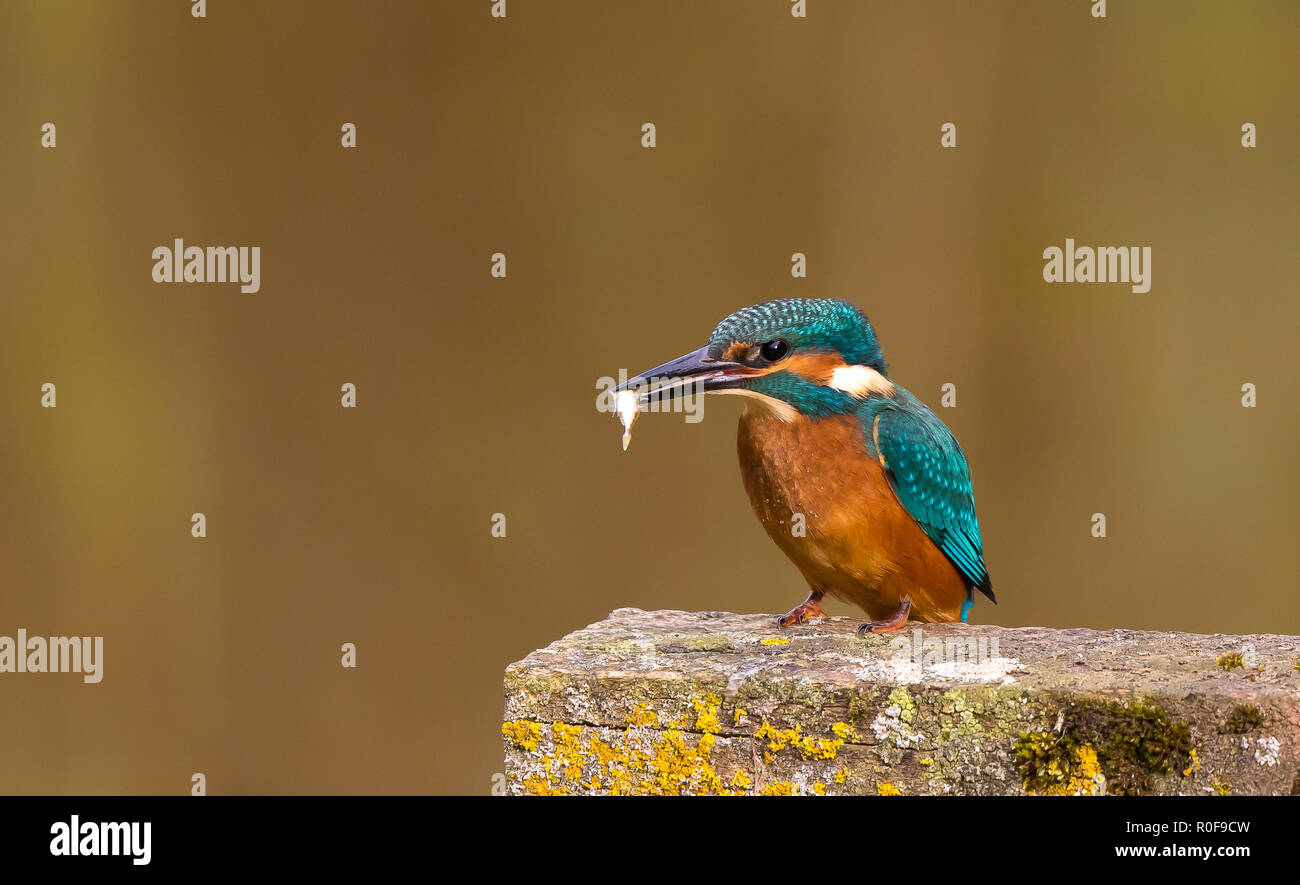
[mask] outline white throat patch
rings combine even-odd
[[[791,405],[781,400],[758,393],[749,389],[737,388],[730,388],[710,391],[709,394],[723,394],[744,396],[754,402],[786,423],[791,423],[799,418],[797,410]]]

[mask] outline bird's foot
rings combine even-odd
[[[868,622],[860,626],[857,631],[859,634],[891,632],[902,628],[907,624],[910,611],[912,605],[910,599],[904,597],[898,610],[885,620]]]
[[[807,600],[794,608],[789,612],[777,619],[778,627],[783,628],[804,623],[811,617],[826,617],[820,606],[820,596],[814,599],[811,594]]]

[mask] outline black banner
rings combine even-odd
[[[1026,872],[1039,860],[1056,872],[1098,863],[1193,862],[1227,873],[1252,860],[1286,861],[1294,838],[1295,800],[1283,797],[1035,799],[1015,798],[650,798],[224,797],[14,797],[0,800],[0,849],[9,864],[38,865],[53,871],[250,871],[272,869],[381,870],[420,863],[443,864],[455,853],[459,863],[522,864],[591,871],[605,855],[640,867],[642,863],[712,869],[721,861],[736,862],[735,871],[750,870],[756,861],[795,864],[856,858],[866,870],[898,868],[924,876],[927,867],[948,875],[956,863],[997,875]]]

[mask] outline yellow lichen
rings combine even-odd
[[[659,723],[658,715],[644,704],[638,704],[633,709],[626,719],[628,725],[634,727],[656,727]]]
[[[613,745],[593,734],[585,736],[583,727],[554,722],[555,750],[540,759],[544,776],[535,775],[525,780],[525,789],[536,795],[561,795],[569,792],[568,782],[581,783],[586,771],[585,786],[594,791],[604,789],[615,795],[642,794],[678,795],[684,793],[730,793],[714,771],[710,758],[716,738],[710,734],[702,735],[693,745],[681,731],[669,730],[658,741],[636,737],[629,729]]]
[[[764,761],[771,763],[776,755],[787,747],[799,750],[804,759],[834,760],[845,742],[844,738],[824,739],[803,735],[800,725],[796,724],[794,728],[782,730],[774,727],[765,720],[754,735],[755,740],[767,740],[767,745],[764,751]]]
[[[847,781],[848,772],[846,768],[841,768],[832,775],[832,780],[838,784],[843,784]]]
[[[791,638],[775,637],[765,639],[761,640],[760,644],[766,646],[772,646],[790,644]]]
[[[1199,760],[1197,751],[1194,747],[1189,751],[1189,755],[1191,764],[1187,768],[1183,770],[1183,777],[1189,776],[1193,773],[1202,769],[1202,765]]]
[[[587,755],[582,746],[581,741],[582,728],[556,721],[552,726],[555,737],[555,753],[543,756],[541,760],[548,782],[561,777],[565,780],[578,781],[582,778],[587,759]],[[552,776],[558,768],[558,775]]]
[[[880,796],[899,796],[903,795],[899,788],[888,782],[882,782],[877,785],[877,794]]]
[[[524,780],[524,787],[531,795],[540,796],[550,796],[567,795],[567,791],[561,787],[553,787],[548,779],[533,775]]]
[[[1212,791],[1217,795],[1223,796],[1230,795],[1231,791],[1229,783],[1225,779],[1216,778],[1211,784]]]
[[[733,724],[740,724],[747,714],[746,710],[740,707],[736,707],[733,713]]]
[[[1028,789],[1025,790],[1026,795],[1056,795],[1069,796],[1098,795],[1105,791],[1105,780],[1096,751],[1088,745],[1081,745],[1077,750],[1069,778],[1060,783],[1049,786],[1040,792]]]
[[[528,752],[536,750],[542,734],[542,727],[540,723],[527,720],[511,720],[502,724],[502,735],[516,746]]]
[[[722,728],[717,714],[721,701],[717,696],[710,694],[704,699],[696,698],[692,700],[693,709],[697,715],[696,722],[696,728],[706,734],[717,734]]]
[[[627,728],[605,731],[556,721],[547,725],[522,719],[503,724],[502,733],[516,747],[537,754],[537,767],[522,781],[524,790],[535,795],[562,795],[578,792],[603,792],[615,795],[701,795],[705,794],[736,795],[754,792],[758,776],[739,768],[726,781],[714,767],[713,754],[719,743],[733,739],[722,737],[721,700],[715,693],[690,699],[689,710],[659,732],[648,729],[660,727],[661,717],[645,704],[637,704],[626,718]],[[837,737],[824,739],[804,734],[800,726],[780,731],[764,721],[752,739],[765,747],[764,755],[770,762],[774,754],[787,749],[797,751],[804,759],[833,760],[846,739],[856,738],[856,732],[844,722],[831,727]],[[823,795],[827,784],[817,780],[811,787],[796,787],[789,781],[773,781],[756,792],[766,795],[791,795],[799,791]],[[836,783],[845,783],[847,769],[831,776]],[[735,722],[747,714],[739,707],[732,713]]]
[[[839,721],[832,725],[832,731],[839,739],[847,741],[857,740],[859,736],[855,729],[846,723]]]
[[[684,789],[688,789],[696,773],[698,758],[698,749],[687,744],[684,734],[678,730],[670,730],[664,733],[663,738],[656,746],[656,751],[648,761],[648,769],[653,778],[649,791],[659,795],[681,795]]]

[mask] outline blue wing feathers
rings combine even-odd
[[[982,554],[982,540],[974,509],[973,490],[968,466],[960,446],[945,425],[921,403],[910,396],[900,395],[898,399],[872,416],[871,437],[884,461],[891,484],[901,504],[969,582],[993,599],[992,587]]]

